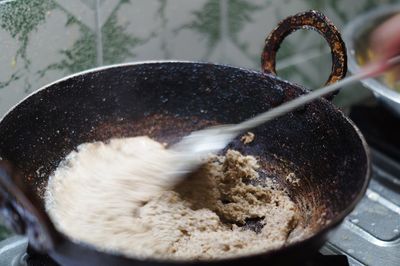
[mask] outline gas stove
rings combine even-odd
[[[400,119],[379,106],[370,107],[356,106],[351,110],[350,117],[357,125],[363,133],[371,147],[372,167],[372,179],[366,194],[362,200],[336,231],[332,233],[326,245],[316,254],[307,261],[296,265],[318,266],[325,265],[345,266],[382,265],[388,266],[400,265],[400,135]],[[53,266],[58,265],[47,256],[39,254],[30,249],[26,239],[22,237],[14,236],[0,243],[0,265],[17,266],[21,265],[32,266]]]
[[[351,214],[345,220],[337,231],[333,234],[328,242],[320,251],[324,254],[343,254],[347,256],[350,264],[355,266],[364,265],[400,265],[400,134],[400,118],[387,111],[380,106],[369,107],[360,106],[352,108],[350,118],[354,121],[363,133],[371,148],[372,166],[372,179],[364,197]]]

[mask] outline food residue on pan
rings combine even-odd
[[[285,179],[286,181],[295,186],[300,186],[300,179],[295,175],[296,174],[292,172],[288,174]]]
[[[146,193],[152,190],[159,180],[149,180],[144,177],[138,178],[138,166],[133,163],[133,159],[145,151],[139,147],[151,147],[155,151],[164,152],[165,148],[160,144],[146,137],[140,137],[140,143],[147,145],[138,147],[138,137],[134,138],[114,139],[106,143],[100,142],[81,144],[76,151],[71,152],[55,171],[49,180],[45,197],[46,209],[58,229],[75,241],[89,243],[101,250],[111,251],[124,254],[131,257],[172,259],[179,260],[213,259],[252,254],[279,248],[292,241],[290,237],[291,232],[302,230],[302,221],[297,207],[282,187],[269,179],[261,179],[259,175],[259,165],[254,156],[246,156],[234,150],[229,150],[222,156],[210,155],[200,170],[171,190],[161,191],[157,197],[149,198]]]
[[[251,132],[248,132],[246,133],[242,136],[240,140],[245,144],[248,144],[254,141],[255,135],[255,134]]]

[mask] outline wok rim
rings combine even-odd
[[[367,188],[371,179],[371,161],[370,150],[364,137],[358,127],[338,108],[330,101],[322,97],[318,99],[326,104],[333,105],[334,111],[339,113],[344,120],[345,123],[349,123],[354,130],[362,144],[366,160],[366,171],[363,184],[356,196],[348,206],[319,230],[307,237],[299,241],[294,242],[277,249],[272,249],[268,251],[229,257],[217,259],[199,260],[162,259],[133,257],[127,256],[121,253],[101,250],[88,243],[74,241],[69,237],[56,229],[57,233],[61,235],[68,241],[78,246],[87,247],[103,254],[120,257],[134,261],[154,263],[159,265],[164,264],[169,264],[184,265],[182,264],[227,263],[247,259],[276,257],[286,252],[300,248],[302,245],[314,243],[319,239],[323,239],[323,243],[327,242],[324,238],[328,232],[336,228],[355,207],[365,195]],[[261,75],[265,75],[279,80],[296,87],[304,92],[309,92],[309,90],[302,86],[283,79],[277,76],[252,69],[245,68],[224,64],[219,64],[210,62],[183,60],[145,60],[141,61],[129,62],[96,67],[63,77],[43,86],[36,90],[30,93],[10,108],[0,119],[0,125],[4,119],[22,103],[26,101],[32,96],[44,90],[49,89],[55,85],[69,79],[87,74],[109,69],[148,64],[169,64],[173,63],[184,64],[193,64],[219,66],[242,70],[248,73],[253,73]],[[49,254],[57,253],[56,248],[51,250],[45,251]],[[59,242],[56,246],[60,246]]]

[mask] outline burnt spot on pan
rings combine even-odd
[[[266,217],[258,217],[254,218],[248,218],[245,220],[245,224],[242,227],[243,229],[248,230],[254,231],[256,234],[261,233],[262,230],[265,225],[264,218]]]

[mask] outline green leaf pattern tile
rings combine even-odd
[[[135,55],[132,51],[131,48],[143,43],[145,39],[141,39],[125,32],[125,28],[127,27],[127,24],[123,25],[118,24],[117,12],[124,4],[130,2],[125,0],[121,0],[118,4],[113,10],[102,27],[102,36],[103,40],[108,40],[105,42],[103,42],[103,60],[104,64],[111,64],[123,62],[127,57],[135,57]]]
[[[70,28],[74,27],[78,28],[79,36],[73,43],[71,46],[66,49],[60,49],[59,52],[60,57],[59,57],[57,62],[50,64],[43,69],[38,70],[37,72],[41,77],[45,76],[48,71],[58,71],[62,73],[68,74],[77,72],[96,66],[96,41],[95,34],[85,25],[78,20],[73,16],[71,14],[67,14],[67,20],[65,24],[65,28]]]

